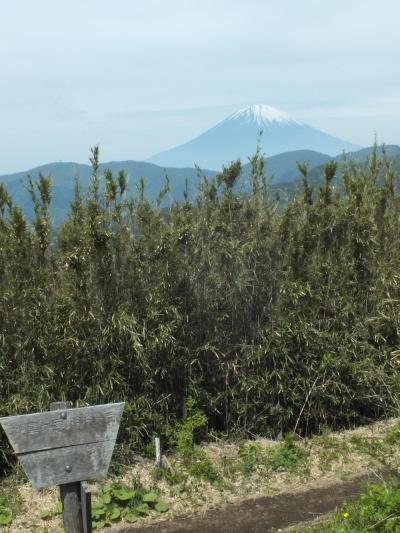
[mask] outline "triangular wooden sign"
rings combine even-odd
[[[125,403],[117,403],[72,409],[63,409],[31,414],[0,418],[0,422],[33,487],[37,489],[52,485],[60,485],[77,481],[96,479],[107,475]]]

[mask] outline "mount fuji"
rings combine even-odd
[[[234,113],[218,124],[197,137],[186,143],[154,155],[147,161],[162,166],[185,167],[192,167],[196,164],[202,168],[218,170],[222,165],[239,158],[245,163],[248,157],[255,153],[258,135],[262,131],[260,142],[262,152],[268,157],[288,151],[303,150],[311,150],[334,156],[344,151],[355,151],[362,147],[333,136],[295,119],[286,113],[267,105],[250,105]]]

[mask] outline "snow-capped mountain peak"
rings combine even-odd
[[[234,120],[242,121],[248,124],[256,124],[260,126],[274,122],[284,124],[288,124],[290,123],[301,124],[285,112],[268,105],[260,104],[254,104],[241,109],[229,116],[225,121]]]
[[[183,144],[155,155],[148,160],[158,165],[173,167],[191,167],[197,164],[204,169],[219,169],[223,165],[239,158],[245,162],[254,152],[259,144],[263,153],[269,156],[291,151],[310,150],[333,156],[340,154],[344,150],[351,152],[360,148],[356,145],[333,136],[294,119],[287,113],[266,105],[257,104],[248,106],[234,113],[197,137]],[[264,134],[259,138],[261,130]]]

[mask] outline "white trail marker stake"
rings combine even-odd
[[[161,440],[159,436],[156,436],[155,439],[155,448],[156,456],[155,463],[156,467],[161,467],[162,462],[161,447]]]
[[[66,533],[91,533],[90,492],[82,481],[106,477],[114,447],[125,403],[110,404],[71,409],[69,402],[57,402],[51,405],[51,411],[46,412],[0,418],[0,422],[34,490],[53,485],[59,485],[63,509],[64,528]]]

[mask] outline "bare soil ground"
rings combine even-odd
[[[160,522],[140,529],[141,533],[240,533],[265,533],[285,529],[293,525],[306,522],[327,514],[345,501],[350,501],[359,495],[363,485],[367,480],[369,476],[359,476],[349,481],[325,487],[314,488],[304,492],[280,494],[276,496],[258,498],[244,501],[234,506],[230,505],[222,509],[208,511],[204,515],[196,517],[181,518],[171,521]],[[119,533],[132,533],[137,532],[138,528],[128,527],[119,529]]]

